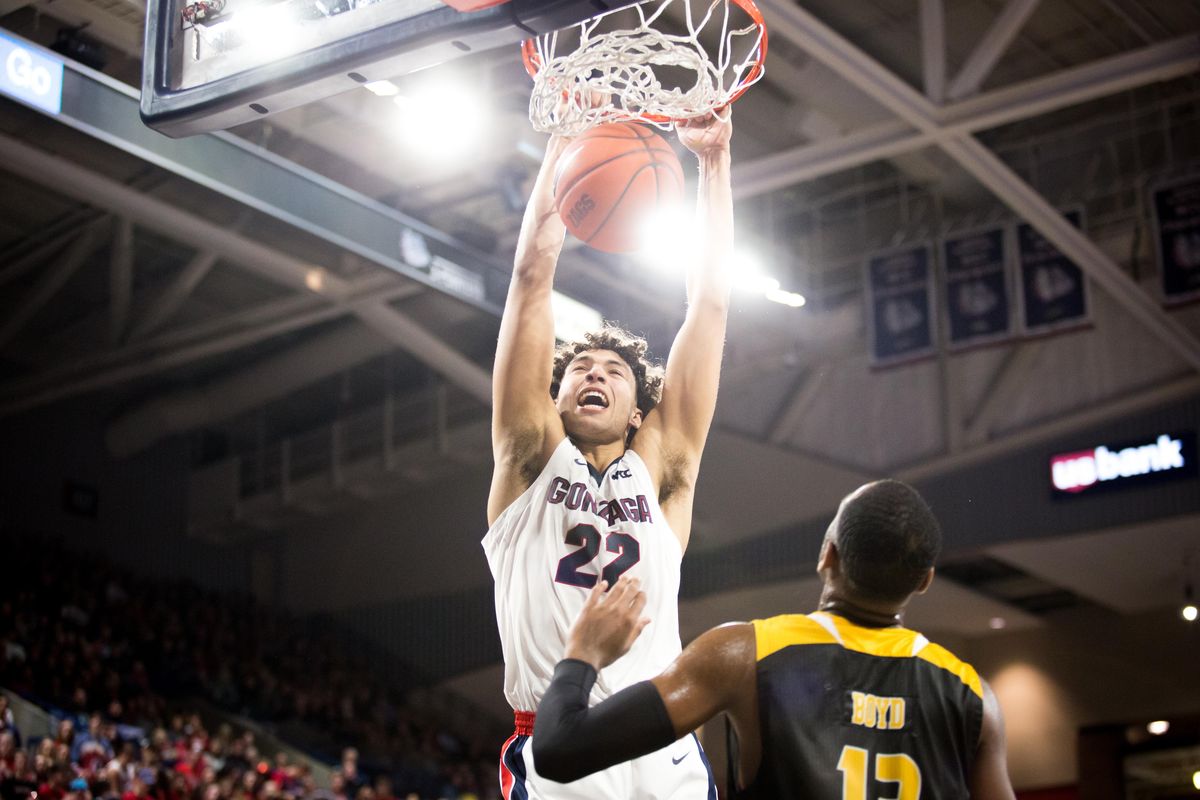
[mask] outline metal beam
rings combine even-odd
[[[1002,438],[968,448],[960,453],[937,457],[892,471],[896,478],[913,483],[973,466],[1045,441],[1072,433],[1200,394],[1200,376],[1190,375],[1128,396],[1093,404],[1066,412],[1057,419],[1005,434]]]
[[[130,188],[116,181],[6,135],[0,134],[0,166],[31,181],[46,185],[81,202],[107,209],[160,234],[198,249],[208,249],[273,281],[303,291],[312,292],[309,275],[316,271],[324,276],[319,293],[335,299],[345,294],[345,281],[312,264],[308,264],[247,238],[231,233],[228,229]]]
[[[508,280],[509,266],[447,234],[232,134],[219,133],[172,140],[144,126],[139,116],[139,91],[76,63],[65,60],[62,110],[51,118],[132,155],[391,270],[499,317]],[[460,292],[433,281],[424,264],[412,264],[404,259],[398,242],[405,231],[422,236],[431,256],[443,258],[483,279],[484,298],[471,291]],[[62,57],[29,41],[22,45],[61,62]],[[178,234],[197,228],[195,216]],[[0,152],[7,152],[7,143],[0,140]]]
[[[81,225],[76,224],[50,239],[36,245],[30,250],[16,257],[0,266],[0,287],[22,276],[30,270],[47,260],[55,253],[62,250],[80,235]],[[94,219],[90,224],[85,222],[82,227],[90,229],[95,223]]]
[[[764,0],[763,7],[774,13],[776,29],[782,20],[786,35],[912,126],[935,138],[941,148],[1076,264],[1159,339],[1179,355],[1191,367],[1200,371],[1200,339],[1176,320],[1168,315],[1120,267],[995,155],[969,135],[943,130],[928,99],[807,11],[785,0]]]
[[[45,272],[0,327],[0,349],[7,344],[65,284],[78,269],[92,251],[94,242],[94,229],[89,227],[83,230],[58,261],[50,269]]]
[[[1025,391],[1029,388],[1025,382],[1035,367],[1043,349],[1043,344],[1039,340],[1016,344],[996,371],[983,393],[979,405],[967,421],[965,429],[965,437],[968,442],[983,442],[989,438],[990,428],[998,415],[1009,408],[1014,395]]]
[[[490,373],[465,357],[454,348],[384,302],[377,302],[356,309],[355,313],[363,323],[440,374],[488,407],[492,401],[492,383]]]
[[[105,438],[109,451],[119,459],[141,451],[167,436],[228,419],[282,397],[302,387],[388,351],[392,344],[360,325],[344,325],[315,337],[282,353],[267,358],[195,389],[187,389],[158,397],[119,417],[108,426]]]
[[[760,159],[734,165],[734,192],[737,199],[754,196],[869,162],[892,157],[937,143],[940,136],[983,130],[1155,82],[1188,76],[1200,69],[1200,36],[1193,34],[1007,87],[936,109],[935,114],[940,126],[933,132],[923,131],[897,119],[879,123],[846,135],[794,148]]]
[[[934,102],[939,104],[945,99],[946,83],[946,50],[943,0],[920,0],[920,24],[924,90],[927,97]]]
[[[110,262],[110,294],[109,343],[114,346],[120,343],[127,327],[132,303],[133,281],[133,225],[127,218],[118,217],[115,221]]]
[[[779,411],[769,429],[767,438],[773,445],[784,445],[800,428],[804,417],[813,404],[821,395],[832,369],[832,365],[824,364],[815,366],[807,370]]]
[[[990,27],[949,86],[948,97],[953,100],[960,99],[977,91],[1029,17],[1037,7],[1039,0],[1010,0],[999,16]]]
[[[153,303],[130,333],[130,339],[140,339],[154,331],[171,318],[182,304],[211,270],[218,260],[217,254],[210,251],[202,251],[196,254]]]
[[[300,306],[296,301],[309,299],[298,296],[258,306],[220,320],[206,322],[102,354],[79,360],[46,373],[0,386],[0,418],[88,392],[95,391],[148,375],[235,350],[350,313],[358,305],[398,299],[421,292],[421,287],[415,284],[397,285],[390,279],[387,286],[376,280],[367,280],[355,285],[351,299],[344,303]],[[250,327],[239,327],[253,320],[258,322]]]

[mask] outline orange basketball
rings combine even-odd
[[[590,246],[606,252],[621,253],[638,249],[640,229],[649,215],[661,206],[680,203],[683,192],[683,172],[680,162],[665,140],[647,127],[627,122],[617,122],[594,127],[575,139],[563,153],[557,167],[554,192],[559,212],[569,232]]]

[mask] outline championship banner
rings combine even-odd
[[[1011,309],[1007,263],[1006,228],[999,227],[957,234],[942,241],[942,258],[947,318],[946,332],[949,349],[958,349],[1008,338],[1012,334]]]
[[[1169,305],[1200,299],[1200,176],[1194,176],[1187,179],[1160,186],[1153,191],[1154,228],[1156,248],[1164,302]]]
[[[1088,321],[1087,283],[1081,269],[1059,251],[1027,222],[1017,225],[1018,256],[1020,273],[1022,331],[1028,335],[1036,335],[1083,325]],[[1082,228],[1082,209],[1073,209],[1062,214],[1075,227]]]
[[[881,366],[916,359],[932,354],[935,350],[932,314],[933,305],[932,252],[929,245],[921,245],[878,253],[867,258],[865,273],[869,336],[873,364]]]

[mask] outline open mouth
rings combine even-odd
[[[608,399],[599,390],[586,390],[578,397],[578,405],[581,407],[590,407],[607,408],[609,404]]]

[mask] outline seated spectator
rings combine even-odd
[[[99,713],[92,713],[88,718],[87,730],[76,735],[71,745],[71,762],[77,764],[85,774],[94,774],[104,765],[114,758],[113,746],[104,722]]]

